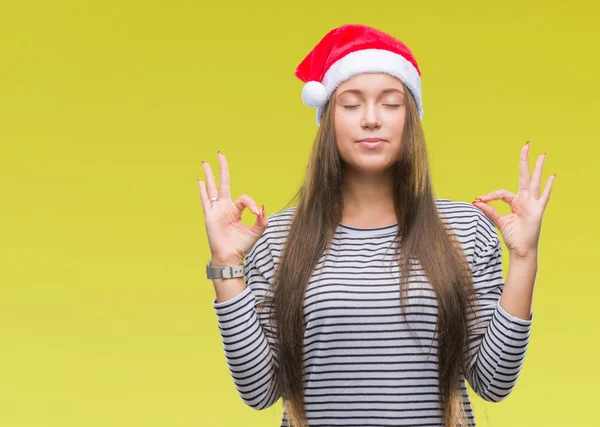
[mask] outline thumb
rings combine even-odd
[[[496,227],[500,228],[500,224],[501,216],[492,206],[484,202],[472,202],[472,204],[482,211],[491,221]]]
[[[262,235],[264,231],[265,231],[268,225],[268,220],[266,216],[264,208],[264,203],[259,210],[259,215],[257,215],[256,221],[254,225],[250,228],[252,232],[256,233],[258,236]]]

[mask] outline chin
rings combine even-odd
[[[383,161],[380,159],[373,159],[369,160],[365,159],[362,159],[356,162],[352,162],[351,166],[358,171],[365,173],[374,174],[381,173],[387,170],[392,166],[389,162]]]

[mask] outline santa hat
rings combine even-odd
[[[316,122],[319,126],[323,113],[324,107],[334,90],[344,81],[355,75],[367,72],[382,72],[396,77],[403,82],[410,91],[415,100],[420,119],[423,118],[421,75],[418,65],[410,50],[404,43],[389,35],[374,28],[363,25],[349,24],[334,29],[325,35],[322,39],[298,66],[295,75],[306,84],[302,87],[302,99],[304,104],[317,110]]]

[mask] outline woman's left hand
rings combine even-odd
[[[532,179],[529,173],[529,142],[521,149],[520,158],[520,166],[519,187],[517,195],[505,189],[497,190],[480,197],[472,203],[481,210],[495,225],[499,229],[505,243],[509,250],[511,256],[524,257],[537,252],[543,214],[549,199],[556,173],[547,180],[543,193],[540,197],[540,187],[542,171],[546,153],[539,156],[535,166]],[[494,200],[502,200],[510,205],[512,212],[502,217],[488,202]]]

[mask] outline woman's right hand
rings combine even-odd
[[[202,161],[206,179],[206,184],[198,179],[205,220],[206,230],[210,248],[213,265],[235,265],[243,263],[245,256],[267,228],[268,222],[264,212],[264,205],[260,208],[250,196],[244,194],[232,202],[230,191],[230,181],[228,165],[225,156],[220,152],[218,153],[220,168],[220,186],[217,190],[213,173],[209,163]],[[257,216],[255,224],[249,227],[242,223],[241,218],[242,212],[246,207]],[[209,200],[218,197],[216,201]]]

